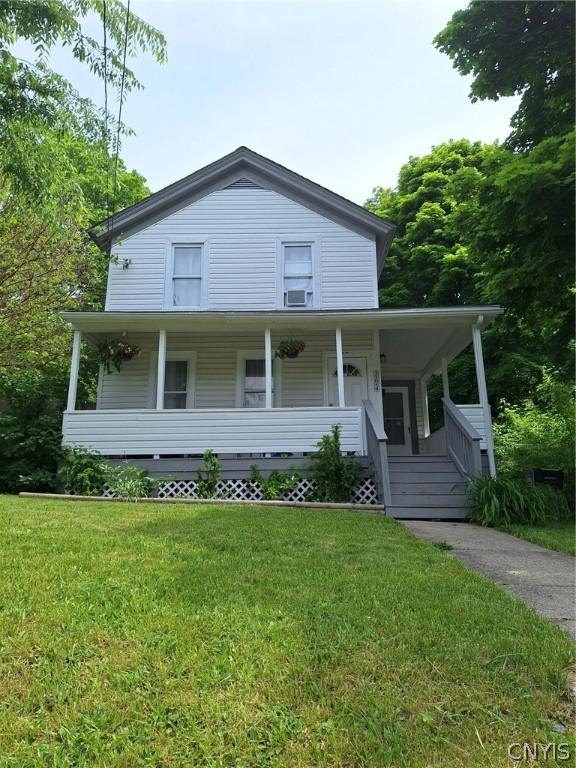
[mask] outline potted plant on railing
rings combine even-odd
[[[282,359],[286,358],[291,359],[297,358],[305,349],[305,344],[302,340],[288,339],[280,342],[275,352],[275,357]]]
[[[108,374],[112,374],[112,365],[119,372],[123,363],[133,359],[139,355],[141,350],[138,346],[128,344],[118,339],[113,340],[107,340],[103,343],[98,345],[98,349],[100,360]]]

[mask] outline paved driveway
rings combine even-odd
[[[556,552],[493,529],[465,523],[418,521],[403,521],[404,525],[418,536],[430,542],[447,542],[452,548],[449,553],[469,567],[478,571],[492,579],[506,590],[525,602],[538,612],[576,637],[576,582],[575,558],[567,554]]]

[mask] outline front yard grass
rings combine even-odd
[[[560,630],[440,550],[417,539],[401,526],[385,517],[357,512],[276,508],[51,501],[0,496],[0,766],[200,768],[204,766],[328,768],[382,766],[504,766],[509,742],[568,742],[567,733],[557,733],[558,722],[570,722],[564,682],[573,644]]]
[[[551,521],[542,525],[516,524],[503,528],[504,531],[521,538],[544,547],[569,554],[576,555],[576,533],[574,520],[570,521]]]

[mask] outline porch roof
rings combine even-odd
[[[156,331],[160,329],[175,332],[195,331],[216,332],[243,331],[267,328],[276,329],[326,330],[338,327],[351,330],[420,329],[469,327],[479,321],[481,329],[504,311],[498,305],[475,305],[473,306],[412,308],[405,309],[295,310],[237,311],[139,311],[61,312],[62,318],[78,331],[91,332]]]

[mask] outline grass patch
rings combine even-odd
[[[486,580],[387,518],[355,512],[244,507],[65,502],[0,497],[0,600],[1,650],[0,765],[110,768],[207,766],[254,767],[421,766],[450,767],[505,765],[507,744],[519,741],[568,741],[553,729],[556,721],[568,722],[565,676],[573,645],[563,633]]]
[[[576,553],[576,533],[574,520],[565,520],[561,521],[550,521],[541,525],[515,524],[501,528],[506,532],[518,537],[547,548],[573,555],[573,557]]]

